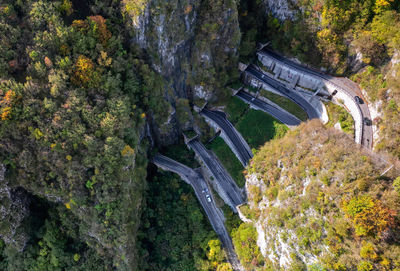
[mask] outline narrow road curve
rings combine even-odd
[[[253,96],[243,91],[240,91],[235,95],[239,98],[245,102],[259,109],[272,116],[283,123],[284,124],[290,127],[300,125],[301,121],[296,117],[288,112],[280,108],[276,107],[261,100],[256,98]]]
[[[368,106],[365,102],[361,104],[357,102],[355,97],[358,96],[362,97],[362,93],[357,93],[354,88],[350,87],[339,80],[335,77],[328,75],[305,66],[288,59],[273,51],[267,48],[262,49],[259,53],[272,58],[289,66],[292,68],[307,74],[309,74],[321,79],[326,82],[332,85],[337,89],[342,91],[346,94],[351,97],[359,109],[361,116],[362,114],[361,132],[361,145],[371,150],[373,143],[373,130],[371,125],[367,125],[363,122],[366,117],[369,121],[371,118]]]
[[[186,182],[191,185],[211,224],[214,230],[220,239],[224,249],[225,249],[228,259],[235,271],[242,271],[244,270],[238,259],[228,232],[224,224],[224,219],[222,211],[217,207],[211,193],[209,191],[209,187],[200,173],[174,160],[162,155],[158,154],[151,160],[155,165],[165,170],[173,172],[177,174]],[[206,195],[210,195],[212,199],[210,203],[207,200]]]
[[[217,159],[215,155],[210,151],[206,149],[204,145],[197,139],[194,139],[187,143],[192,150],[200,157],[205,165],[211,173],[219,186],[224,193],[220,196],[223,198],[225,197],[231,204],[230,205],[231,207],[235,207],[244,203],[244,200],[242,196],[242,192],[235,182],[229,174]],[[231,208],[236,212],[237,212],[235,208]]]
[[[225,112],[210,110],[205,108],[199,113],[210,119],[220,127],[220,128],[225,134],[230,142],[229,146],[235,150],[233,150],[239,157],[239,159],[243,166],[247,166],[249,161],[253,156],[252,152],[248,144],[227,118]]]
[[[284,96],[288,98],[297,104],[306,112],[309,119],[319,118],[319,113],[310,102],[309,102],[299,94],[293,91],[288,88],[282,83],[266,75],[260,71],[252,65],[249,65],[245,71],[246,72],[251,75],[258,80],[263,82],[282,94]]]

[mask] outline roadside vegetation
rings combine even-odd
[[[231,97],[227,102],[225,111],[230,122],[234,125],[239,121],[244,114],[248,111],[249,107],[248,105],[238,98],[236,97]]]
[[[354,76],[353,79],[357,82],[367,91],[370,102],[380,104],[379,108],[382,114],[372,121],[379,127],[379,139],[375,146],[377,150],[385,151],[399,158],[400,158],[400,146],[399,142],[400,128],[400,79],[399,81],[400,68],[399,64],[394,64],[389,63],[387,66],[379,68],[375,68],[371,66],[366,67],[364,71]],[[400,26],[400,16],[398,19]]]
[[[344,108],[343,107],[336,104],[330,102],[325,104],[327,111],[329,119],[329,121],[327,124],[328,127],[332,127],[337,123],[339,123],[342,130],[344,132],[354,137],[355,133],[354,125],[354,121],[350,113]]]
[[[307,113],[298,105],[294,102],[287,98],[271,92],[263,89],[261,89],[260,94],[266,98],[270,100],[290,113],[297,117],[302,121],[307,121],[308,117],[307,118]]]
[[[222,164],[231,176],[235,181],[239,187],[243,187],[245,184],[245,180],[243,172],[244,168],[243,166],[237,158],[230,148],[224,141],[221,137],[218,137],[211,142],[211,143],[207,145],[207,148],[212,150],[215,153]]]
[[[172,145],[164,148],[160,150],[160,153],[187,166],[194,169],[195,168],[200,167],[200,166],[196,159],[194,158],[195,154],[193,150],[189,149],[183,141],[183,139],[181,139],[179,143],[179,144]]]

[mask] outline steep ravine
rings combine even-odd
[[[172,1],[148,0],[141,14],[130,21],[134,37],[132,41],[145,51],[149,57],[152,67],[162,75],[165,99],[169,104],[168,112],[169,116],[165,122],[153,121],[151,127],[157,144],[162,145],[176,143],[181,132],[193,128],[201,132],[198,122],[204,122],[199,118],[193,115],[190,104],[194,103],[201,105],[207,101],[214,101],[222,99],[228,95],[224,87],[227,82],[237,76],[236,70],[237,66],[237,49],[239,44],[240,34],[235,1],[225,0],[214,1],[202,0],[176,0]]]

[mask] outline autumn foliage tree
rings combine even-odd
[[[355,229],[356,235],[360,236],[375,235],[379,235],[385,231],[389,227],[394,225],[394,216],[393,212],[382,204],[381,201],[372,198],[368,196],[361,196],[352,198],[348,201],[344,201],[343,208],[347,216],[352,219]]]
[[[91,16],[86,20],[74,20],[72,24],[73,27],[83,33],[88,34],[89,34],[94,37],[104,46],[106,46],[108,41],[109,41],[112,36],[112,34],[108,29],[106,23],[106,19],[100,15],[95,15],[97,16]]]
[[[0,112],[1,120],[6,120],[10,118],[10,115],[12,110],[12,106],[14,102],[16,99],[16,93],[12,90],[8,90],[0,100]]]
[[[97,86],[98,76],[98,75],[94,68],[94,64],[92,60],[83,55],[80,55],[76,61],[74,68],[74,75],[73,82],[78,86],[83,85],[81,86],[88,87],[93,87]]]
[[[110,31],[107,28],[106,21],[102,16],[98,15],[94,16],[92,16],[88,17],[91,25],[91,29],[102,45],[105,46],[112,35]]]

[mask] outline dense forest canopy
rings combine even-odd
[[[97,249],[100,254],[115,255],[114,263],[134,261],[130,257],[135,254],[134,238],[138,222],[137,206],[140,202],[146,168],[145,151],[146,141],[141,138],[147,113],[163,118],[160,77],[153,72],[137,50],[127,42],[120,16],[88,15],[75,8],[69,0],[59,1],[9,1],[1,6],[0,12],[1,46],[1,58],[0,106],[1,110],[0,145],[1,159],[7,170],[5,177],[12,189],[22,187],[29,193],[46,198],[52,202],[64,204],[64,209],[50,204],[49,209],[55,215],[49,215],[41,231],[60,231],[59,224],[63,225],[61,229],[67,238],[70,230],[82,232],[85,237],[75,234],[83,245],[86,241],[91,248]],[[74,216],[75,224],[66,224],[65,214]],[[60,269],[73,265],[74,261],[59,263]],[[19,251],[27,245],[25,239],[15,246]],[[16,263],[7,257],[6,262]],[[2,221],[3,227],[11,226]],[[60,214],[53,210],[60,210]]]

